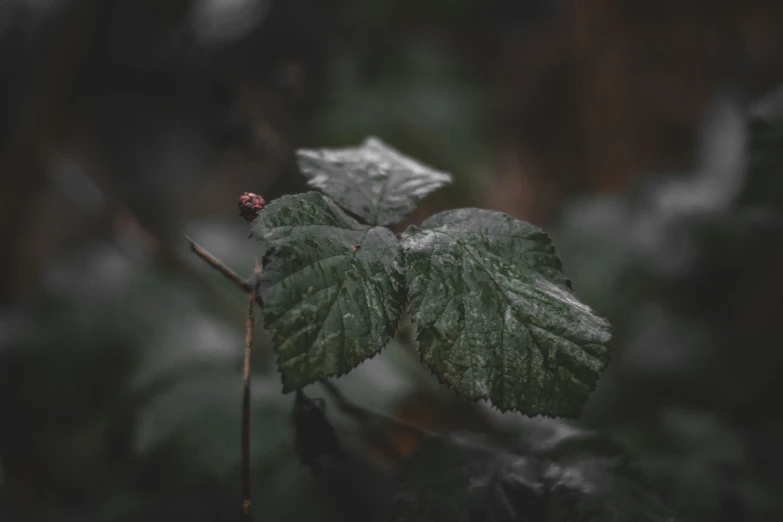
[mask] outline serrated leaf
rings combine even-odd
[[[297,159],[300,170],[308,178],[310,186],[327,194],[340,206],[371,225],[388,226],[402,221],[426,195],[450,183],[452,179],[450,174],[435,170],[403,155],[376,138],[370,137],[357,147],[335,149],[297,150]]]
[[[264,324],[272,333],[285,392],[326,378],[343,374],[383,349],[394,335],[404,304],[404,280],[399,242],[392,232],[385,228],[364,225],[347,215],[330,199],[315,191],[299,195],[285,196],[270,203],[252,224],[252,235],[265,241],[269,248],[264,258],[259,290],[264,309]]]
[[[402,238],[413,322],[417,325],[419,348],[422,358],[436,375],[462,395],[472,399],[489,399],[501,411],[518,410],[525,414],[577,417],[609,358],[610,325],[573,296],[549,236],[540,229],[502,213],[476,209],[463,209],[437,214],[425,222],[422,229],[410,227]]]
[[[551,520],[589,522],[670,522],[675,519],[655,493],[646,487],[640,477],[621,455],[614,458],[603,456],[571,455],[555,461],[544,459],[522,451],[514,444],[501,444],[469,434],[462,434],[426,440],[411,456],[404,466],[392,510],[391,521],[444,522],[543,522]]]

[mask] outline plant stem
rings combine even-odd
[[[210,265],[247,292],[254,292],[252,284],[242,278],[236,273],[197,244],[193,240],[186,236],[185,239],[191,244],[191,250],[195,253]]]
[[[254,264],[254,280],[250,287],[250,297],[246,325],[245,348],[243,379],[244,383],[242,407],[242,474],[243,506],[243,515],[248,522],[252,520],[250,505],[250,439],[249,435],[250,427],[250,394],[251,360],[255,304],[256,300],[256,285],[261,269],[257,259]],[[199,249],[210,258],[214,259],[205,252]],[[197,253],[195,244],[191,243]]]
[[[398,426],[424,437],[438,437],[438,433],[409,422],[378,412],[373,411],[348,400],[336,386],[329,381],[322,381],[321,384],[326,390],[337,402],[338,406],[343,412],[356,418],[365,421],[370,418],[374,418],[391,425]],[[257,259],[254,270],[254,282],[246,281],[233,271],[189,238],[185,237],[191,243],[191,250],[242,289],[250,293],[250,301],[251,305],[248,315],[248,322],[247,339],[250,339],[252,326],[253,308],[252,303],[257,302],[256,287],[257,279],[260,273],[260,268]],[[247,405],[243,411],[243,450],[245,446],[245,435],[249,430],[245,429],[244,424],[249,421],[249,379],[250,341],[248,340],[246,349],[245,374]],[[243,458],[243,476],[244,474],[244,462],[247,460]],[[249,500],[245,501],[249,507]],[[246,482],[249,484],[249,477]]]

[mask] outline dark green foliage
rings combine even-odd
[[[421,356],[438,378],[469,399],[489,399],[500,411],[517,410],[529,415],[577,417],[609,357],[610,325],[575,298],[548,235],[542,230],[501,213],[472,209],[443,212],[426,221],[421,229],[412,226],[403,234],[402,245],[389,229],[376,226],[400,222],[426,194],[450,182],[451,177],[418,164],[371,137],[358,148],[298,152],[300,166],[312,185],[331,197],[314,192],[280,198],[267,206],[252,224],[252,235],[263,241],[266,249],[260,285],[266,327],[272,330],[285,392],[347,371],[380,352],[393,337],[408,297],[418,330]],[[345,213],[338,205],[371,224],[366,226]]]
[[[609,356],[610,327],[608,323],[574,298],[548,235],[538,228],[501,213],[475,209],[463,209],[439,214],[426,221],[421,229],[412,227],[403,236],[408,287],[411,297],[412,315],[418,329],[421,356],[439,378],[470,399],[489,399],[501,410],[519,410],[529,415],[578,416]]]
[[[301,195],[286,196],[270,203],[252,225],[252,234],[265,241],[269,249],[264,259],[259,293],[264,306],[264,325],[273,332],[284,389],[288,391],[325,378],[343,374],[383,349],[394,335],[404,305],[402,259],[397,238],[388,229],[363,225],[347,215],[328,198],[315,191]]]
[[[426,195],[450,183],[451,175],[434,170],[402,155],[375,137],[367,138],[359,147],[339,149],[302,150],[297,153],[300,170],[309,179],[308,184],[332,197],[340,206],[372,225],[388,226],[402,221]]]
[[[529,522],[563,521],[586,522],[657,522],[674,521],[673,516],[657,497],[648,490],[630,463],[620,454],[611,455],[571,449],[566,455],[544,456],[518,444],[503,444],[469,435],[432,439],[424,443],[411,457],[400,477],[400,488],[396,495],[391,518],[394,522],[427,520],[434,522],[514,522],[523,520]]]

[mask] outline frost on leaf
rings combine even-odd
[[[268,204],[252,224],[251,235],[262,240],[267,248],[258,290],[263,304],[265,327],[272,331],[285,392],[329,377],[343,374],[383,349],[396,331],[404,303],[404,280],[399,242],[389,229],[363,225],[346,214],[330,199],[316,192],[283,197]]]
[[[392,509],[391,521],[466,522],[543,522],[547,521],[626,522],[672,522],[676,519],[655,492],[647,487],[641,475],[624,455],[592,455],[585,453],[562,455],[555,459],[541,458],[520,444],[485,440],[469,433],[427,440],[415,451],[404,465]]]
[[[499,410],[520,410],[523,414],[577,417],[601,372],[609,360],[610,324],[575,298],[548,235],[538,228],[501,213],[475,209],[462,209],[437,214],[424,223],[422,228],[410,227],[402,238],[412,317],[417,327],[420,354],[432,371],[460,394],[472,399],[490,399]]]
[[[308,179],[309,185],[333,198],[338,205],[372,225],[387,226],[400,222],[415,208],[419,201],[432,192],[450,183],[452,179],[450,174],[437,171],[401,154],[378,139],[372,137],[365,140],[360,146],[340,149],[298,150],[297,157],[299,168]]]

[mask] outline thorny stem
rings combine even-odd
[[[244,383],[242,409],[242,478],[243,500],[243,515],[248,522],[252,520],[250,505],[250,440],[249,436],[250,426],[250,392],[251,360],[255,304],[256,298],[256,285],[261,269],[257,259],[254,264],[254,280],[250,287],[250,297],[246,325],[245,348],[243,379]],[[195,251],[196,245],[191,243]],[[202,250],[203,254],[210,255]]]

